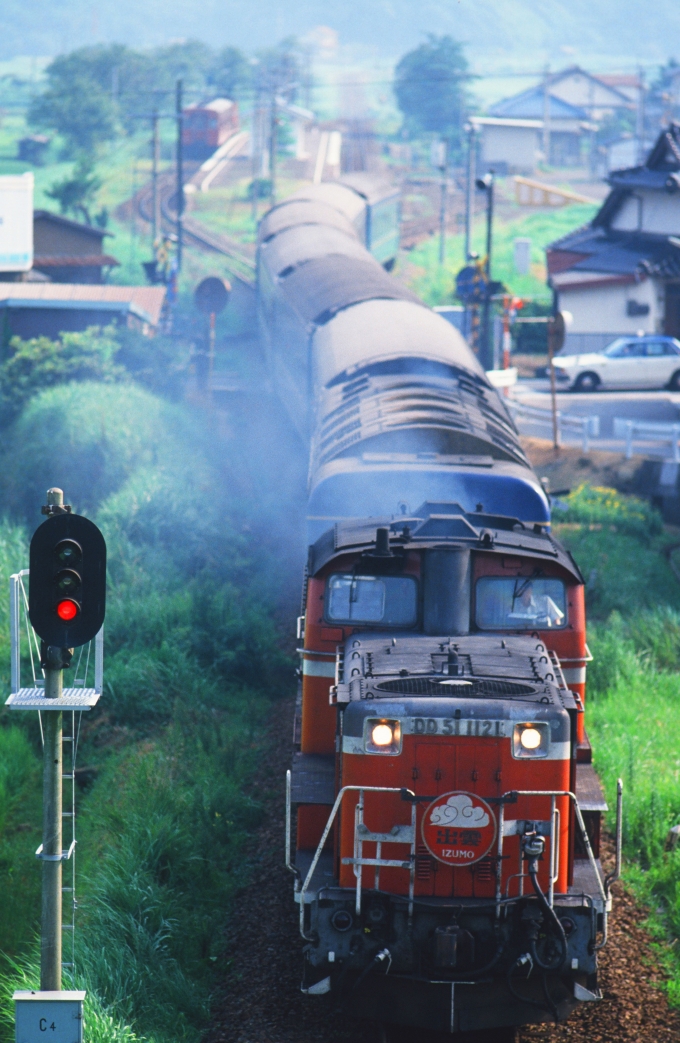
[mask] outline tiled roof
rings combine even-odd
[[[547,251],[548,267],[551,276],[566,271],[575,272],[597,272],[611,276],[630,275],[642,278],[648,275],[675,277],[680,275],[680,248],[666,236],[655,236],[632,232],[612,232],[600,227],[587,225],[551,244]],[[564,254],[570,255],[568,267],[560,263]]]
[[[34,220],[47,220],[77,230],[82,233],[101,239],[106,236],[113,237],[112,233],[100,228],[74,221],[47,210],[37,209],[33,213]]]

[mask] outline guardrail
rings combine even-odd
[[[613,427],[614,436],[623,439],[625,443],[625,459],[631,459],[634,452],[634,441],[669,443],[671,448],[673,463],[680,463],[680,423],[676,424],[632,420],[621,418],[614,418]]]
[[[563,435],[567,432],[572,432],[581,438],[583,453],[588,452],[590,448],[590,439],[600,437],[600,419],[599,415],[591,416],[579,416],[563,413],[557,409],[556,414],[557,444],[562,445]],[[506,399],[505,403],[516,421],[524,420],[534,424],[545,424],[552,431],[553,416],[552,411],[526,405],[511,399]]]

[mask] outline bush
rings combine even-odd
[[[594,487],[584,482],[566,498],[566,509],[559,506],[554,507],[553,516],[556,522],[578,523],[590,525],[613,526],[613,530],[637,537],[646,542],[661,533],[663,526],[661,516],[648,502],[633,496],[624,496],[616,490],[602,487]]]
[[[111,328],[102,332],[95,327],[83,332],[64,333],[56,342],[44,336],[27,340],[13,337],[5,350],[0,369],[0,424],[5,424],[14,419],[32,396],[53,386],[74,381],[113,381],[125,379],[126,372],[114,359],[120,347]]]
[[[190,412],[173,407],[135,385],[107,385],[96,382],[56,387],[35,396],[8,432],[3,457],[4,504],[19,516],[35,524],[47,487],[58,486],[64,489],[67,501],[80,513],[91,513],[109,496],[118,490],[144,465],[156,469],[186,461],[188,447],[197,442]]]

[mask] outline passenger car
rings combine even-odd
[[[583,392],[604,389],[668,387],[673,390],[680,391],[680,342],[674,338],[661,335],[618,337],[600,353],[555,357],[554,362],[556,380],[564,389]]]

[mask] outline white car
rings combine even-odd
[[[680,342],[674,338],[660,335],[619,337],[600,353],[559,356],[554,358],[555,377],[560,390],[571,390],[577,392],[591,392],[600,389],[634,389],[667,387],[675,391],[680,391]]]

